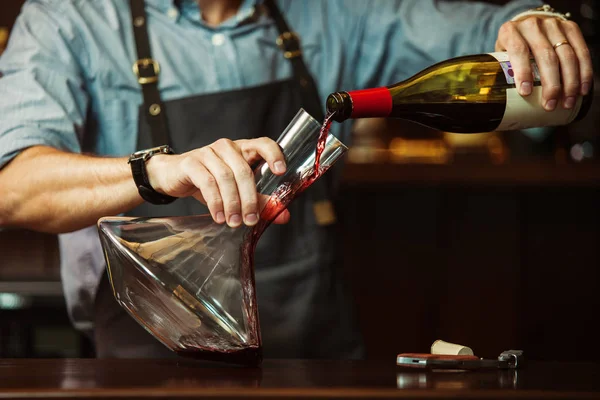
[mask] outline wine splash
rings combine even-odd
[[[324,174],[328,168],[321,166],[321,157],[325,149],[330,130],[335,114],[335,112],[328,112],[320,129],[315,151],[315,158],[313,168],[307,171],[296,180],[282,183],[271,195],[261,213],[260,223],[256,226],[260,229],[254,229],[259,237],[268,225],[268,223],[263,226],[264,222],[273,220],[286,208],[290,201],[307,188],[316,180]]]
[[[335,113],[333,112],[328,112],[320,129],[315,151],[315,161],[312,169],[307,171],[295,180],[282,183],[271,195],[261,213],[261,217],[258,223],[251,231],[250,240],[245,241],[242,253],[244,266],[243,270],[254,270],[251,254],[253,255],[258,241],[264,231],[268,226],[289,204],[295,197],[306,189],[329,168],[321,167],[321,157],[325,149],[328,136]]]
[[[335,112],[328,112],[324,119],[323,124],[320,130],[319,137],[317,142],[315,158],[314,169],[315,179],[319,177],[322,173],[320,171],[320,159],[325,147],[326,142],[331,126],[331,124],[335,115]]]
[[[244,271],[254,271],[253,258],[251,256],[254,252],[258,241],[264,231],[269,225],[289,204],[295,197],[306,189],[324,173],[329,168],[321,167],[321,157],[325,149],[328,136],[335,113],[333,112],[328,112],[320,129],[315,151],[315,161],[312,169],[301,175],[296,180],[282,183],[271,195],[261,213],[261,217],[258,223],[251,231],[249,240],[245,240],[242,252],[243,257]]]

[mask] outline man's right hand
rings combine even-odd
[[[214,220],[218,223],[226,223],[232,227],[238,227],[243,223],[249,226],[255,225],[258,221],[262,204],[257,193],[251,164],[261,159],[266,161],[274,174],[282,175],[286,169],[284,157],[278,144],[270,138],[262,138],[232,141],[228,139],[220,139],[210,145],[178,155],[156,155],[147,162],[147,169],[150,183],[156,191],[175,197],[183,197],[192,196],[207,206]],[[286,209],[276,218],[275,223],[285,223],[289,220],[290,214]]]

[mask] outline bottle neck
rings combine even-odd
[[[349,92],[349,96],[351,97],[353,104],[351,118],[380,117],[388,117],[392,111],[393,103],[392,97],[389,89],[385,87],[381,87],[379,88],[360,90]]]
[[[392,97],[388,88],[384,87],[370,89],[358,90],[347,92],[337,92],[330,94],[326,102],[326,106],[328,113],[334,113],[333,119],[339,123],[347,119],[363,118],[386,117],[390,115],[393,105]]]

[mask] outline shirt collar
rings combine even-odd
[[[196,0],[144,0],[147,4],[163,13],[167,13],[174,8],[180,7],[179,11],[186,14],[186,10],[194,10],[191,14],[195,14],[199,17],[201,16],[201,12],[198,8]],[[223,22],[221,26],[225,27],[234,26],[243,22],[249,18],[253,17],[257,11],[257,5],[263,1],[261,0],[243,0],[236,15],[233,17]]]
[[[166,13],[172,8],[176,6],[175,3],[177,2],[174,0],[145,0],[145,5],[150,6],[164,13]]]

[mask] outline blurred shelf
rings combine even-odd
[[[60,274],[59,263],[60,259],[56,235],[42,233],[21,229],[0,230],[0,283],[12,281],[17,282],[26,282],[30,281],[41,282],[55,282],[60,281]]]
[[[444,165],[422,164],[367,163],[363,164],[349,163],[344,166],[343,182],[346,186],[363,185],[395,184],[428,185],[513,186],[549,186],[596,187],[600,186],[600,164],[575,164],[556,165],[540,163],[499,165],[483,164],[479,165],[471,164],[450,164]]]
[[[60,297],[63,297],[63,291],[61,281],[4,281],[0,283],[0,293],[9,293],[27,296]]]

